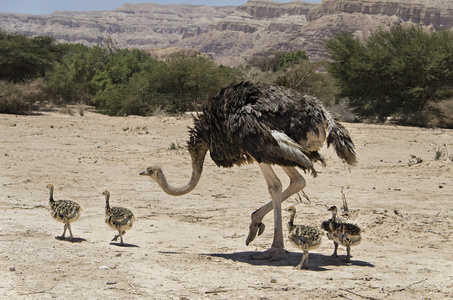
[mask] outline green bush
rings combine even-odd
[[[388,116],[407,117],[418,115],[426,108],[427,104],[444,99],[450,94],[453,87],[453,31],[441,31],[430,33],[420,26],[393,26],[390,31],[378,30],[365,40],[355,38],[348,34],[341,34],[325,44],[332,62],[328,66],[328,70],[337,81],[339,88],[338,97],[349,99],[349,103],[356,113],[363,118],[376,118],[384,121]]]
[[[55,61],[59,59],[63,54],[63,50],[61,46],[55,43],[55,41],[52,37],[39,36],[31,38],[16,34],[10,34],[0,30],[0,80],[16,82],[24,82],[28,80],[44,76],[47,71],[51,69]]]

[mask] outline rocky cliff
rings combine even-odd
[[[378,28],[387,28],[395,24],[418,23],[436,29],[451,29],[453,24],[453,2],[449,0],[370,0],[366,1],[358,0],[323,0],[321,4],[315,5],[299,1],[295,1],[284,4],[262,0],[253,0],[246,3],[224,19],[209,27],[206,33],[176,42],[179,46],[193,48],[210,54],[228,64],[242,63],[256,53],[280,50],[286,51],[305,50],[312,60],[324,59],[324,41],[344,31],[348,32],[360,37],[365,37]]]
[[[307,18],[310,22],[328,15],[333,15],[341,13],[373,15],[395,16],[404,21],[409,21],[426,25],[432,26],[436,29],[450,29],[453,25],[453,1],[449,0],[435,0],[431,1],[415,0],[398,1],[394,0],[367,1],[357,0],[340,1],[336,0],[324,0],[322,4],[310,11]]]
[[[365,37],[378,28],[387,28],[395,24],[418,23],[436,30],[453,28],[453,0],[323,0],[320,5],[296,0],[288,3],[281,3],[265,0],[251,0],[241,6],[237,7],[228,6],[220,7],[185,5],[126,4],[116,10],[95,12],[55,12],[49,15],[0,14],[0,29],[30,35],[50,35],[63,42],[75,42],[90,45],[96,44],[106,37],[111,37],[120,47],[134,47],[144,49],[160,47],[178,47],[194,49],[208,54],[227,65],[243,63],[255,54],[264,52],[305,50],[312,59],[322,59],[324,55],[324,41],[343,31],[349,32],[360,37]]]
[[[211,24],[217,23],[237,8],[232,6],[219,7],[188,5],[162,5],[151,3],[145,4],[126,4],[115,10],[109,11],[85,12],[76,12],[60,11],[47,15],[36,15],[0,13],[0,28],[9,31],[31,36],[38,35],[49,35],[62,42],[81,43],[88,45],[93,45],[100,42],[103,38],[110,37],[121,47],[149,48],[160,47],[166,47],[185,37],[201,34]]]

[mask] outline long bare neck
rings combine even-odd
[[[170,195],[174,196],[178,196],[186,194],[192,191],[197,185],[201,177],[203,166],[204,160],[208,149],[202,149],[191,153],[192,161],[192,172],[191,177],[189,181],[186,185],[180,186],[173,186],[168,183],[163,173],[160,174],[160,179],[155,181],[160,185],[164,192]]]
[[[195,188],[199,181],[201,177],[201,172],[194,170],[193,169],[192,174],[190,180],[186,185],[182,186],[173,186],[168,183],[164,175],[162,173],[161,176],[161,180],[157,181],[158,185],[159,184],[163,191],[172,196],[180,196],[186,194],[190,192]]]

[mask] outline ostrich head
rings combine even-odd
[[[163,173],[161,168],[156,166],[150,166],[143,172],[139,174],[141,175],[145,175],[149,176],[158,183],[162,183],[164,181],[165,177],[163,177]]]
[[[296,213],[296,208],[293,206],[291,206],[287,208],[286,207],[285,211],[289,211],[291,213]]]
[[[49,201],[52,202],[54,201],[53,194],[54,190],[54,186],[51,184],[47,184],[46,187],[47,188],[49,189],[50,193]]]
[[[332,206],[327,210],[330,211],[331,211],[336,214],[337,212],[337,207],[336,206]]]
[[[109,191],[106,190],[102,193],[100,194],[103,195],[107,197],[111,196],[110,195]]]
[[[327,210],[332,212],[332,220],[335,221],[336,219],[337,212],[337,208],[336,206],[332,206]]]

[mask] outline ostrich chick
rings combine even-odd
[[[126,232],[126,230],[132,229],[133,221],[136,219],[131,210],[121,207],[110,207],[109,201],[110,195],[109,191],[105,191],[101,194],[104,195],[106,200],[105,213],[105,223],[115,230],[118,230],[118,235],[115,235],[112,241],[117,241],[118,237],[120,238],[120,243],[122,246],[124,245],[123,240],[123,236]]]
[[[70,223],[74,222],[80,217],[82,209],[80,205],[73,201],[69,200],[59,200],[55,201],[53,197],[54,187],[51,183],[46,186],[50,191],[49,203],[51,215],[55,220],[59,222],[64,223],[64,230],[62,236],[57,238],[64,239],[67,228],[69,230],[70,236],[70,241],[73,241],[74,239],[72,232]]]
[[[311,226],[301,225],[294,225],[294,219],[296,214],[296,210],[294,206],[289,207],[285,210],[291,213],[289,222],[288,223],[289,238],[292,243],[297,247],[303,250],[302,259],[300,263],[296,268],[300,269],[304,268],[308,268],[308,261],[309,251],[318,248],[321,244],[322,238],[322,234],[320,230],[316,228]]]
[[[348,223],[336,222],[337,206],[332,206],[327,210],[332,212],[332,218],[322,223],[322,228],[327,231],[328,238],[334,240],[334,252],[332,256],[338,257],[337,253],[338,245],[339,243],[347,248],[347,256],[345,260],[347,262],[349,262],[351,257],[350,251],[350,247],[360,244],[361,240],[361,229],[356,225]]]

